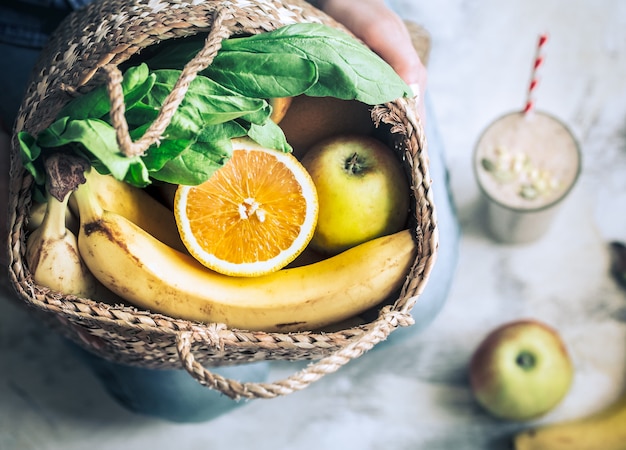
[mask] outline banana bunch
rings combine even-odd
[[[556,424],[547,425],[541,428],[523,431],[514,437],[514,445],[516,450],[626,450],[626,393],[614,403],[602,411],[585,418]]]
[[[79,251],[77,236],[71,228],[77,220],[69,210],[68,202],[71,197],[71,191],[61,201],[47,193],[45,202],[37,205],[35,209],[30,211],[29,220],[29,227],[31,231],[27,238],[25,260],[35,282],[40,285],[58,292],[110,303],[121,303],[123,300],[100,283],[93,275],[85,264]]]
[[[69,193],[60,201],[48,193],[47,202],[41,204],[46,206],[40,225],[29,234],[26,243],[26,262],[35,282],[41,285],[57,291],[82,297],[92,298],[96,296],[97,286],[97,281],[84,264],[79,252],[76,235],[66,227],[66,214],[68,207]],[[35,214],[41,214],[37,210]]]
[[[235,328],[282,332],[316,329],[354,316],[374,306],[401,287],[416,255],[417,249],[410,232],[406,230],[365,243],[338,255],[309,265],[281,270],[266,276],[241,278],[222,275],[209,270],[186,253],[180,251],[165,243],[168,239],[158,239],[154,228],[149,232],[137,224],[146,217],[135,217],[135,222],[106,207],[116,206],[102,200],[95,191],[99,188],[97,178],[89,175],[87,183],[81,185],[73,194],[80,219],[78,246],[82,258],[93,275],[106,287],[134,305],[182,319],[206,322],[221,322]],[[139,216],[149,213],[145,204],[137,206],[133,213]]]

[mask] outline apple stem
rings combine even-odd
[[[527,351],[523,351],[519,353],[516,359],[516,364],[525,370],[530,370],[535,366],[536,360],[534,355]]]
[[[362,172],[363,168],[359,157],[357,153],[356,152],[351,155],[349,159],[347,159],[344,167],[346,171],[347,171],[352,174],[359,174]]]

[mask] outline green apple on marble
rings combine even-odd
[[[313,249],[323,254],[332,255],[372,239],[399,231],[406,226],[409,212],[410,191],[408,180],[399,160],[390,148],[377,139],[364,135],[339,135],[324,140],[311,147],[302,158],[301,162],[311,176],[317,189],[319,208],[317,226],[310,244]]]
[[[503,419],[521,421],[534,419],[547,413],[560,403],[570,389],[574,374],[574,366],[564,343],[558,332],[549,325],[534,319],[524,319],[507,323],[493,330],[479,345],[472,356],[469,367],[471,388],[478,403],[494,416]]]

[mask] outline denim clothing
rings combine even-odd
[[[41,49],[47,41],[50,34],[58,26],[62,19],[72,11],[88,4],[92,0],[1,0],[0,5],[0,54],[3,58],[4,62],[0,75],[0,84],[3,88],[2,101],[0,105],[0,126],[10,130],[12,126],[26,89],[32,68],[35,63]]]
[[[449,184],[443,141],[436,124],[436,119],[430,97],[427,92],[425,99],[426,112],[425,131],[428,148],[430,177],[433,181],[432,186],[439,236],[439,244],[436,261],[424,290],[410,312],[416,323],[410,327],[397,329],[393,331],[387,340],[378,345],[373,349],[384,349],[388,344],[396,343],[420,332],[432,322],[445,304],[453,279],[457,265],[461,232]]]
[[[172,422],[185,423],[195,423],[208,421],[245,404],[245,400],[235,401],[219,392],[201,385],[186,370],[155,370],[114,363],[94,355],[70,343],[70,347],[74,349],[83,362],[90,368],[109,395],[123,407],[135,413]],[[270,363],[265,361],[229,366],[210,368],[212,373],[241,382],[252,382],[259,383],[267,381],[270,369]]]

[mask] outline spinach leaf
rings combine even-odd
[[[284,134],[279,126],[274,121],[269,120],[261,124],[256,124],[254,123],[250,124],[247,135],[253,140],[262,146],[278,150],[289,154],[292,150],[291,145],[287,142]]]
[[[299,95],[309,90],[318,80],[318,71],[314,62],[307,58],[291,53],[276,52],[272,53],[261,53],[242,51],[222,51],[217,54],[212,64],[201,73],[236,92],[247,97],[260,98],[286,97]]]
[[[231,139],[246,135],[246,130],[231,121],[226,123],[211,126],[199,135],[200,139],[188,147],[175,157],[170,159],[166,163],[159,171],[151,173],[153,178],[158,180],[177,184],[196,185],[206,181],[217,170],[222,167],[230,158],[232,154],[232,146]]]
[[[285,26],[272,31],[251,36],[228,39],[222,42],[222,46],[211,65],[201,73],[246,96],[264,98],[294,96],[304,93],[313,96],[329,96],[345,99],[355,99],[371,105],[388,102],[404,96],[413,96],[411,89],[387,63],[366,46],[345,32],[322,24],[310,23],[299,23]],[[165,46],[163,50],[147,61],[151,68],[169,67],[182,69],[186,63],[198,53],[204,44],[204,40],[196,38],[177,40]],[[315,73],[307,74],[307,62],[315,65]],[[306,80],[313,82],[305,89]]]
[[[298,23],[280,28],[270,32],[239,38],[232,38],[222,42],[222,51],[226,52],[230,51],[271,54],[290,53],[309,59],[315,63],[319,72],[318,82],[304,93],[313,96],[331,96],[343,99],[355,99],[371,105],[387,102],[405,96],[412,95],[410,88],[395,72],[390,66],[366,46],[342,31],[322,24],[306,23]]]
[[[203,76],[198,76],[191,83],[185,96],[173,117],[167,132],[175,136],[187,136],[191,133],[196,135],[203,125],[223,123],[262,109],[267,104],[261,99],[244,97]],[[152,89],[141,102],[146,105],[158,108],[163,104],[180,75],[180,71],[172,70],[159,70],[154,72],[156,81]]]
[[[35,138],[27,132],[23,131],[18,133],[18,139],[20,146],[21,159],[24,167],[34,178],[36,184],[43,185],[45,181],[45,171],[42,164],[38,160],[41,153],[41,149]]]
[[[294,96],[302,94],[317,82],[318,72],[314,62],[304,57],[291,53],[263,53],[220,50],[217,54],[209,67],[201,72],[201,74],[242,95],[254,98],[265,98]],[[203,48],[204,40],[199,40],[196,36],[166,44],[157,54],[148,59],[147,63],[153,70],[162,69],[181,69]]]
[[[156,173],[163,168],[168,161],[178,156],[192,145],[193,141],[184,139],[167,139],[169,140],[164,140],[158,145],[151,146],[146,153],[141,159],[146,168],[151,174]]]
[[[142,103],[138,103],[126,110],[125,116],[130,129],[151,124],[157,117],[160,109],[158,106],[153,106]],[[141,137],[141,134],[136,136],[136,138]],[[149,128],[145,127],[144,132]]]
[[[171,39],[161,43],[153,54],[148,56],[145,61],[151,70],[166,69],[175,69],[182,70],[189,61],[203,48],[206,38],[206,34],[196,34],[198,35],[188,36],[183,38]]]
[[[110,101],[106,86],[102,85],[81,96],[77,97],[63,107],[56,118],[67,117],[71,117],[72,119],[101,118],[107,114],[110,110]],[[129,68],[124,74],[123,79],[121,84],[127,109],[144,97],[147,92],[149,92],[154,82],[154,77],[150,75],[148,67],[145,63],[141,65]]]
[[[137,169],[131,170],[134,165],[143,165],[139,156],[129,158],[120,152],[117,143],[115,129],[108,123],[100,119],[81,119],[73,120],[66,117],[55,122],[38,136],[38,142],[41,147],[54,148],[72,144],[80,144],[83,151],[89,155],[88,159],[93,163],[97,163],[101,171],[105,170],[118,179],[127,181],[138,186],[146,186],[150,181],[145,171],[140,171],[143,177],[137,178]]]

